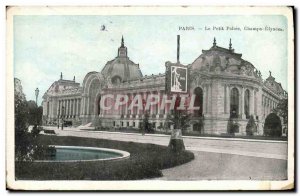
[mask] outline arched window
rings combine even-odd
[[[202,116],[203,114],[203,92],[202,88],[198,87],[196,88],[195,88],[194,92],[195,96],[195,100],[194,107],[200,107],[198,111],[194,111],[194,114],[197,116]]]
[[[122,82],[122,78],[119,76],[114,76],[114,78],[113,76],[111,80],[112,84],[117,85],[121,83]]]
[[[249,119],[250,117],[249,107],[250,95],[250,91],[247,89],[244,94],[244,113],[246,117],[246,119]]]
[[[239,93],[237,88],[233,88],[230,93],[230,117],[233,118],[238,118],[239,108]]]

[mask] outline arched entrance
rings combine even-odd
[[[97,79],[93,79],[90,85],[89,86],[88,93],[90,101],[89,100],[88,110],[88,114],[93,115],[97,115],[98,111],[97,109],[98,105],[97,99],[98,100],[97,94],[98,94],[100,89],[99,88],[100,81]]]
[[[95,107],[96,105],[95,109],[96,109],[95,113],[98,117],[100,115],[101,111],[100,103],[101,99],[101,95],[98,95],[96,98]]]
[[[269,136],[282,136],[282,127],[280,118],[274,113],[270,113],[265,120],[264,127],[264,135]]]
[[[194,89],[195,98],[194,107],[200,107],[199,110],[195,111],[194,110],[194,115],[197,116],[203,116],[203,92],[202,88],[198,87]]]

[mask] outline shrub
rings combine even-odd
[[[270,113],[265,120],[264,129],[264,135],[269,136],[281,136],[282,134],[282,127],[280,118],[274,113]]]
[[[228,134],[233,135],[234,133],[238,133],[239,131],[239,127],[238,123],[234,122],[232,118],[230,118],[228,122],[227,129]]]
[[[56,134],[54,130],[44,130],[44,133],[47,134]]]
[[[257,132],[257,127],[254,120],[253,115],[251,115],[249,120],[246,126],[246,134],[248,135],[252,135]]]

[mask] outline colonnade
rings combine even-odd
[[[265,119],[272,111],[274,109],[277,107],[278,101],[270,96],[263,95],[262,103],[263,109],[263,115]]]
[[[80,113],[81,98],[73,98],[69,99],[65,98],[67,99],[58,100],[58,103],[57,112],[59,118],[65,117],[63,118],[74,118],[79,117]]]

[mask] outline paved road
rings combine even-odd
[[[186,148],[194,153],[195,159],[188,163],[168,169],[162,170],[163,177],[155,179],[153,180],[234,180],[283,180],[287,178],[287,142],[281,141],[277,142],[267,141],[253,140],[218,138],[184,137],[184,141]],[[82,130],[74,128],[66,128],[62,131],[52,127],[45,127],[48,129],[54,129],[59,136],[70,136],[96,138],[124,141],[130,141],[142,143],[151,143],[161,145],[168,145],[169,140],[169,136],[163,135],[145,135],[129,133],[90,131]]]
[[[287,179],[287,161],[283,160],[264,158],[253,157],[236,155],[194,151],[195,159],[192,161],[182,165],[173,168],[162,170],[163,177],[156,179],[161,180],[228,180],[283,180]]]

